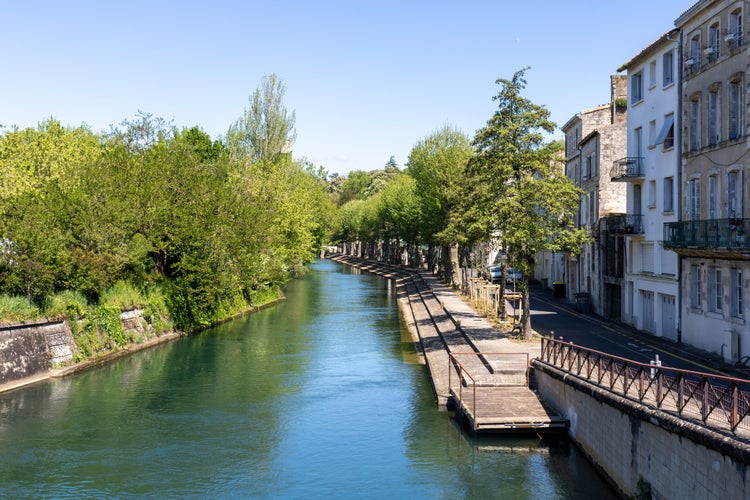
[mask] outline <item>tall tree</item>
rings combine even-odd
[[[534,271],[537,253],[543,250],[559,250],[578,253],[587,236],[584,230],[575,228],[572,217],[583,193],[563,173],[559,142],[545,142],[545,133],[553,133],[555,126],[547,109],[522,96],[526,84],[525,69],[516,72],[511,80],[497,79],[501,89],[493,99],[498,103],[498,109],[483,128],[478,131],[473,142],[475,154],[468,166],[469,180],[465,187],[466,198],[471,200],[473,208],[464,212],[466,225],[482,226],[487,237],[498,237],[511,265],[524,273],[520,289],[523,295],[523,308],[521,320],[524,335],[527,339],[531,337],[528,283],[528,278]]]
[[[460,183],[464,177],[467,164],[472,154],[469,138],[461,132],[447,125],[415,144],[410,153],[408,161],[408,173],[416,180],[416,191],[422,204],[423,224],[422,232],[426,242],[430,244],[430,257],[432,256],[434,244],[443,246],[442,250],[444,278],[454,281],[453,269],[457,267],[457,262],[452,265],[450,258],[450,247],[457,245],[458,241],[457,235],[449,231],[449,221],[460,200]],[[434,267],[434,260],[430,258],[430,267]]]
[[[250,108],[244,110],[242,115],[229,129],[227,135],[227,142],[232,155],[236,158],[248,160],[252,163],[259,163],[266,166],[275,164],[283,154],[288,153],[296,137],[294,126],[296,116],[294,111],[289,112],[282,103],[287,88],[275,74],[264,76],[260,87],[256,89],[250,100]]]

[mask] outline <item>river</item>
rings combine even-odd
[[[192,497],[197,498],[506,498],[518,499],[617,498],[573,446],[550,446],[534,437],[468,437],[446,413],[436,408],[426,368],[418,363],[409,335],[400,324],[394,288],[390,281],[328,261],[319,261],[305,277],[288,285],[286,301],[250,316],[133,355],[77,375],[0,394],[0,498]]]

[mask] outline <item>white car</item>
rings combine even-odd
[[[520,271],[516,269],[512,268],[508,268],[510,269],[507,269],[507,280],[510,281],[521,281],[522,279],[522,275]]]
[[[501,266],[497,265],[492,265],[485,268],[483,273],[483,277],[489,281],[492,282],[500,281],[502,277],[502,270]]]

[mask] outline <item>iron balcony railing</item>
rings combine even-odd
[[[750,393],[747,388],[750,381],[637,362],[590,349],[579,347],[559,339],[543,339],[540,359],[547,364],[567,372],[618,395],[678,416],[682,418],[699,421],[706,425],[736,432],[740,426],[744,432],[750,429]]]
[[[740,249],[750,249],[750,219],[742,218],[730,218],[726,219],[718,219],[698,220],[664,223],[664,248],[717,248]]]
[[[644,177],[643,158],[641,157],[626,157],[613,162],[613,166],[610,172],[610,177],[612,181],[626,181]]]
[[[639,214],[615,214],[607,216],[607,229],[614,234],[643,234],[643,215]]]

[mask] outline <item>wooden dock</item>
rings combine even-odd
[[[565,431],[568,426],[567,420],[543,404],[535,392],[527,387],[520,386],[492,387],[477,386],[475,391],[470,387],[462,387],[461,391],[452,388],[451,393],[455,406],[456,418],[474,432],[479,433],[528,432],[528,431],[551,432]]]

